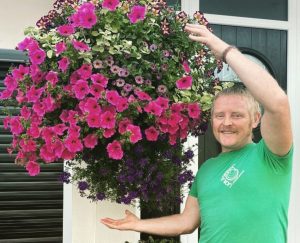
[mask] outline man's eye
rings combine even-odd
[[[218,118],[223,118],[224,116],[224,114],[216,114],[215,117]]]
[[[240,114],[233,114],[232,117],[235,118],[241,118],[243,116]]]

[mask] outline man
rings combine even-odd
[[[201,166],[194,181],[183,212],[179,214],[158,218],[141,220],[127,210],[126,217],[120,220],[108,219],[102,219],[102,223],[111,228],[122,230],[131,230],[153,234],[172,236],[193,232],[197,227],[201,227],[199,243],[224,243],[281,243],[286,242],[287,216],[290,188],[292,160],[292,137],[291,122],[288,98],[271,75],[247,58],[235,48],[229,45],[214,35],[204,26],[188,24],[185,29],[190,35],[190,39],[206,44],[213,52],[217,58],[222,59],[229,64],[239,77],[248,90],[237,88],[225,90],[217,95],[214,101],[212,112],[212,126],[214,135],[221,145],[222,152],[218,157],[210,159]],[[252,129],[256,127],[261,121],[261,129],[262,139],[258,144],[252,143]],[[262,105],[264,112],[262,118],[256,100]]]

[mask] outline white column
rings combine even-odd
[[[299,80],[300,74],[300,30],[300,4],[298,0],[289,0],[289,23],[290,27],[288,33],[288,95],[290,100],[291,106],[292,119],[294,138],[294,149],[293,172],[292,186],[291,193],[289,213],[289,217],[288,240],[289,243],[298,243],[300,240],[300,207],[299,209],[300,201],[300,191],[299,187],[300,183],[300,127],[300,112],[299,108],[300,100],[299,92],[300,88],[300,84]]]

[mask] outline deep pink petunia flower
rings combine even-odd
[[[84,52],[87,51],[91,50],[90,49],[90,47],[86,44],[83,42],[75,40],[73,40],[72,43],[73,46],[76,50]]]
[[[104,128],[111,129],[115,127],[115,123],[116,121],[114,113],[113,113],[109,111],[106,111],[100,115],[100,117],[101,127]]]
[[[81,27],[85,28],[90,29],[97,23],[97,18],[96,14],[92,11],[88,11],[84,13],[82,13],[80,14],[81,24],[80,22]]]
[[[90,134],[86,136],[83,140],[85,147],[93,149],[91,148],[94,148],[98,143],[98,138],[96,134]]]
[[[56,156],[51,145],[50,144],[46,144],[42,146],[40,150],[40,156],[46,163],[50,163],[55,161],[56,157]]]
[[[151,101],[152,99],[150,95],[149,95],[145,92],[137,90],[138,91],[134,91],[135,95],[141,100],[146,101],[144,100]]]
[[[90,128],[99,128],[101,127],[101,123],[99,114],[96,114],[92,113],[88,115],[86,119],[87,123]]]
[[[163,110],[160,105],[158,105],[155,101],[151,101],[148,105],[146,105],[144,109],[147,113],[154,114],[156,116],[160,116],[162,114]]]
[[[123,151],[121,145],[121,143],[119,141],[115,140],[113,142],[108,144],[106,149],[107,149],[108,154],[109,158],[111,158],[117,160],[122,159],[123,155]]]
[[[58,82],[58,73],[54,71],[49,71],[45,78],[46,80],[50,82],[53,86]]]
[[[111,11],[115,11],[119,4],[120,3],[119,0],[104,0],[102,3],[102,7]]]
[[[11,76],[9,75],[7,75],[4,80],[4,85],[6,86],[7,90],[13,91],[17,88],[18,84],[17,80]]]
[[[192,77],[190,76],[186,76],[184,77],[183,77],[180,79],[176,81],[176,87],[179,89],[187,89],[191,88],[192,84]]]
[[[159,131],[155,129],[156,128],[152,126],[146,129],[145,130],[146,139],[149,141],[157,141],[159,133]]]
[[[87,81],[83,80],[78,80],[76,84],[74,85],[73,85],[72,89],[75,94],[75,97],[80,100],[84,98],[89,92],[89,87]]]
[[[61,35],[64,36],[68,36],[74,33],[75,32],[75,28],[71,25],[69,24],[65,24],[67,25],[62,25],[57,28],[57,32]]]
[[[28,75],[29,73],[29,67],[26,67],[22,65],[20,65],[19,68],[15,68],[12,72],[13,77],[18,81],[23,80],[25,75]]]
[[[129,18],[131,23],[135,24],[137,22],[141,20],[144,20],[146,13],[146,7],[144,6],[138,5],[136,5],[132,7],[131,11],[128,15]]]
[[[127,131],[130,131],[131,133],[130,138],[130,142],[135,143],[142,139],[142,137],[141,130],[139,126],[136,126],[132,124],[129,124],[127,127]]]
[[[189,66],[188,61],[185,60],[185,62],[184,60],[182,66],[185,72],[185,73],[189,74],[191,71],[190,67]]]
[[[55,49],[56,53],[57,56],[64,52],[67,48],[64,42],[62,41],[60,42],[55,45]]]
[[[44,50],[40,49],[37,49],[32,52],[29,52],[29,57],[32,64],[34,64],[38,65],[44,62],[46,57],[46,54]]]
[[[103,88],[107,88],[106,87],[108,83],[108,77],[107,79],[104,75],[100,74],[93,74],[92,76],[91,74],[91,79],[94,84],[98,84],[102,86]]]
[[[34,161],[29,161],[26,166],[26,170],[27,170],[30,176],[35,176],[39,174],[40,172],[40,165]]]
[[[83,145],[81,141],[78,137],[74,136],[69,136],[65,139],[64,143],[66,148],[71,152],[78,152],[82,150],[83,149]]]
[[[188,115],[192,118],[198,119],[200,115],[201,111],[200,107],[198,103],[191,103],[189,104],[188,105]]]
[[[106,91],[106,98],[109,103],[113,105],[117,105],[119,100],[121,97],[117,91],[115,90],[110,90]]]
[[[97,99],[99,99],[102,95],[102,93],[104,90],[103,86],[102,86],[99,84],[92,84],[90,87],[90,93]]]
[[[65,57],[62,58],[62,59],[58,61],[59,67],[59,69],[63,71],[64,73],[68,68],[70,63],[69,58]]]
[[[82,79],[86,80],[87,79],[91,77],[92,73],[92,65],[90,64],[83,64],[76,72],[81,78]]]
[[[13,135],[18,135],[22,133],[24,129],[20,120],[20,117],[12,117],[10,120],[10,129]]]

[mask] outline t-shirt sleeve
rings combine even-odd
[[[262,139],[258,144],[261,151],[263,155],[264,159],[264,160],[268,166],[270,168],[277,174],[283,174],[288,173],[291,171],[292,167],[293,147],[293,145],[290,150],[287,154],[283,156],[279,156],[271,152],[271,151],[267,146],[265,143],[266,142]]]
[[[197,189],[198,185],[197,187],[198,176],[199,172],[197,172],[196,176],[193,182],[190,190],[189,195],[194,197],[197,198],[198,198],[198,187]]]

